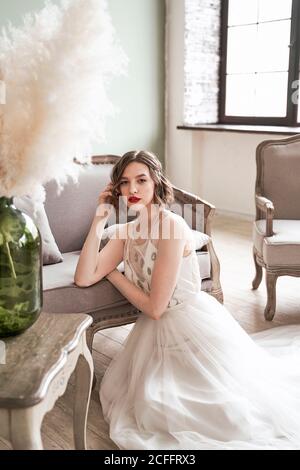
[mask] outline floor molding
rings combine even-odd
[[[215,212],[216,217],[220,216],[221,217],[226,217],[237,220],[242,220],[250,222],[253,222],[255,219],[255,215],[253,214],[248,214],[230,211],[223,209],[216,209],[216,214]]]

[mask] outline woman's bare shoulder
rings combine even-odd
[[[192,235],[191,231],[188,225],[182,216],[173,212],[169,210],[164,210],[162,216],[162,223],[160,226],[160,234],[159,239],[181,240],[180,239],[185,241],[184,248],[184,257],[188,253],[190,253],[190,243]]]

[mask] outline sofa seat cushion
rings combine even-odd
[[[120,316],[133,311],[134,309],[114,286],[106,279],[87,288],[80,288],[75,285],[73,279],[80,252],[73,252],[69,253],[65,253],[63,264],[44,266],[43,271],[43,310],[54,313],[83,313],[92,314],[95,322],[107,317],[111,314],[115,315],[119,310]],[[122,271],[122,262],[118,268]]]
[[[53,265],[45,266],[43,269],[43,287],[44,291],[57,288],[74,286],[74,276],[80,253],[80,251],[73,252],[63,254],[64,260],[59,266]],[[124,272],[124,264],[123,262],[117,267],[122,272]]]
[[[266,265],[269,266],[296,266],[300,265],[300,221],[296,220],[273,219],[273,229],[274,235],[271,237],[265,237],[266,224],[266,220],[259,220],[254,223],[253,233],[254,245],[256,249],[263,258]]]
[[[211,270],[210,256],[208,252],[204,251],[196,251],[197,258],[199,266],[200,275],[202,280],[204,280],[210,278],[211,274],[210,270]],[[203,285],[202,283],[202,287],[203,289]]]

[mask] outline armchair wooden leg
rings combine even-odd
[[[262,266],[259,265],[257,261],[256,256],[255,250],[253,250],[253,256],[256,272],[255,278],[254,279],[252,283],[252,289],[255,290],[258,288],[261,282],[262,278]]]
[[[266,276],[267,298],[267,304],[265,309],[264,314],[266,320],[271,321],[273,318],[275,314],[276,306],[276,283],[278,275],[271,273],[266,272]]]
[[[87,345],[92,355],[92,348],[94,336],[94,331],[92,327],[90,327],[87,329],[86,336]],[[94,370],[93,375],[92,389],[94,390],[96,386],[97,382],[97,378]]]

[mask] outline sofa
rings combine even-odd
[[[87,337],[88,347],[92,349],[93,338],[95,333],[102,329],[119,326],[134,322],[141,313],[123,297],[120,293],[108,280],[104,279],[92,286],[85,288],[77,287],[74,283],[74,275],[79,255],[94,216],[99,195],[109,181],[112,168],[120,157],[113,155],[93,156],[93,165],[83,165],[79,178],[78,183],[68,182],[59,194],[57,185],[53,180],[45,186],[46,193],[45,208],[51,230],[59,249],[63,256],[63,262],[43,266],[43,307],[44,311],[56,313],[85,313],[92,316],[93,322],[88,331]],[[175,202],[169,209],[178,213],[185,203],[190,210],[190,225],[196,235],[198,231],[211,235],[211,223],[214,212],[213,206],[194,195],[174,187]],[[202,289],[215,297],[222,303],[223,295],[220,280],[220,270],[219,263],[211,238],[207,245],[196,250],[202,282]],[[196,218],[198,207],[202,208],[202,219]],[[108,219],[108,226],[116,221]],[[117,269],[123,270],[122,263]],[[122,223],[118,218],[117,222]]]

